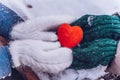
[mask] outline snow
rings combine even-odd
[[[116,12],[120,11],[120,0],[98,0],[100,1],[96,0],[35,0],[37,1],[31,0],[0,0],[0,2],[4,3],[5,4],[12,9],[18,13],[22,13],[20,14],[25,17],[26,15],[29,18],[37,17],[41,16],[58,15],[72,15],[76,17],[79,17],[86,14],[112,14]],[[34,8],[28,8],[27,5],[30,5]]]
[[[13,10],[18,14],[24,19],[32,19],[38,17],[44,16],[59,15],[71,15],[77,18],[82,16],[86,14],[110,14],[110,15],[116,12],[120,11],[120,0],[88,0],[35,0],[37,1],[33,0],[0,0],[0,2],[1,2],[7,6],[11,9]],[[100,66],[97,67],[92,69],[86,70],[81,70],[77,71],[71,70],[66,70],[66,71],[61,73],[56,77],[54,77],[54,80],[74,80],[78,78],[80,80],[86,77],[91,79],[93,80],[105,74],[104,69],[105,71],[106,67]],[[30,9],[26,7],[29,4],[33,6],[34,7]],[[89,25],[91,25],[90,20],[91,19],[88,19]],[[42,77],[38,75],[40,74],[37,75],[40,77]]]

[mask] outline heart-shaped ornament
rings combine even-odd
[[[58,30],[58,37],[60,42],[63,47],[73,48],[74,47],[80,43],[83,38],[83,31],[81,27],[79,26],[72,26],[66,23],[62,24],[61,24]]]

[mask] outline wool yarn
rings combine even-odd
[[[104,39],[99,39],[91,42],[81,43],[80,46],[78,46],[74,48],[73,49],[73,62],[71,66],[71,68],[78,69],[88,69],[96,67],[99,65],[107,66],[113,59],[115,55],[118,42],[119,41],[117,41],[113,39],[110,39],[106,38]]]
[[[73,62],[71,66],[71,68],[76,69],[88,69],[96,67],[99,65],[101,65],[105,66],[109,65],[114,58],[114,57],[116,53],[117,46],[120,35],[120,20],[119,16],[115,15],[84,15],[86,16],[82,16],[82,17],[71,24],[73,26],[81,26],[84,32],[84,36],[82,42],[77,46],[73,48]]]
[[[86,15],[82,17],[71,24],[72,25],[76,25],[81,26],[84,32],[84,33],[83,41],[81,42],[87,42],[95,40],[101,38],[109,38],[113,39],[118,40],[120,36],[120,20],[119,16],[115,15]]]

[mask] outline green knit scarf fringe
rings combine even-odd
[[[120,20],[119,16],[115,15],[85,15],[76,21],[71,24],[72,25],[76,25],[81,26],[84,32],[84,37],[82,41],[79,45],[74,48],[73,49],[73,62],[70,68],[77,69],[88,69],[93,68],[99,65],[101,65],[105,66],[109,65],[114,58],[116,52],[118,41],[120,37]]]

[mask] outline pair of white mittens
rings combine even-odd
[[[70,66],[72,62],[72,50],[68,48],[62,47],[61,47],[60,43],[56,34],[57,31],[56,30],[61,23],[71,23],[75,18],[71,16],[47,16],[45,17],[40,17],[36,19],[30,20],[28,20],[22,23],[15,25],[10,33],[11,37],[14,41],[11,41],[9,45],[10,54],[11,54],[14,66],[14,67],[18,67],[22,65],[28,66],[32,68],[33,71],[37,74],[42,71],[43,72],[54,73],[52,74],[62,71]],[[55,29],[55,33],[54,31]],[[51,30],[53,31],[50,31]]]

